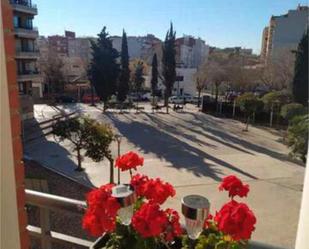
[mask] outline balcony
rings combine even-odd
[[[29,81],[39,78],[40,76],[39,72],[36,70],[21,70],[23,71],[18,71],[17,75],[17,79],[19,82],[24,81]]]
[[[76,213],[82,216],[86,208],[86,202],[49,194],[44,193],[26,189],[26,203],[30,205],[38,207],[40,211],[40,227],[29,225],[27,227],[30,237],[34,238],[39,239],[41,243],[41,247],[44,249],[52,248],[52,244],[56,243],[59,245],[64,245],[73,247],[84,248],[96,249],[103,248],[99,246],[104,238],[100,238],[95,242],[56,232],[51,230],[50,223],[50,211],[58,212],[63,213]],[[283,248],[269,245],[258,242],[253,241],[249,243],[248,249],[285,249]]]
[[[12,5],[12,10],[24,13],[33,15],[37,15],[38,11],[37,12],[37,7],[36,5],[31,3],[31,1],[21,0],[10,0],[11,5]]]
[[[32,49],[26,48],[20,48],[16,50],[16,54],[15,58],[18,59],[37,59],[39,56],[39,50]]]
[[[38,36],[38,31],[37,27],[36,27],[19,26],[14,28],[15,34],[15,35],[19,37],[26,38],[36,39]]]

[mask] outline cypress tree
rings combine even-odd
[[[116,85],[119,73],[119,66],[116,61],[119,56],[117,50],[112,47],[112,43],[107,32],[106,31],[106,27],[104,27],[98,37],[98,43],[92,42],[92,59],[88,73],[91,80],[91,82],[95,89],[97,94],[104,103],[104,112],[107,108],[107,102],[110,97],[116,92]]]
[[[171,22],[170,28],[167,33],[166,36],[163,46],[162,51],[163,49],[162,64],[163,84],[165,85],[164,100],[166,108],[167,114],[168,112],[168,100],[171,95],[173,87],[176,77],[176,60],[175,55],[176,57],[175,42],[176,33],[173,29],[173,26]]]
[[[152,73],[151,84],[152,96],[155,96],[156,95],[158,80],[158,65],[156,52],[153,56],[152,61]]]
[[[303,36],[298,46],[296,53],[296,58],[294,70],[294,78],[292,84],[292,92],[295,103],[296,102],[303,104],[304,106],[308,106],[308,29]]]
[[[126,32],[123,30],[122,40],[121,59],[121,69],[120,76],[118,84],[118,88],[117,97],[118,101],[122,102],[125,100],[129,90],[130,71],[129,68],[129,58],[128,49]]]

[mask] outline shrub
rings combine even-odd
[[[266,110],[269,110],[273,107],[271,106],[275,104],[279,105],[279,107],[285,104],[290,102],[291,98],[291,95],[288,93],[284,91],[273,91],[264,95],[262,98],[263,103]]]
[[[236,100],[236,102],[240,108],[240,110],[244,112],[247,118],[245,131],[248,131],[248,128],[250,116],[262,111],[264,106],[263,102],[259,99],[252,93],[244,93],[243,95],[239,96]]]
[[[280,115],[284,118],[288,120],[292,120],[295,116],[305,115],[306,114],[308,110],[301,104],[297,103],[291,103],[289,104],[283,105],[281,109]]]
[[[295,157],[299,157],[303,162],[306,162],[308,146],[308,136],[309,122],[309,118],[308,113],[307,115],[299,116],[294,117],[291,121],[288,130],[288,145],[291,149],[291,155]]]
[[[253,93],[244,93],[243,95],[239,96],[236,100],[236,102],[239,106],[241,110],[249,116],[255,113],[262,111],[264,103],[256,97]]]

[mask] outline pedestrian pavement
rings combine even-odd
[[[214,213],[227,199],[226,193],[218,192],[218,184],[222,177],[231,174],[235,174],[250,185],[249,197],[245,200],[256,214],[258,220],[253,239],[260,241],[290,248],[294,247],[305,167],[301,164],[289,159],[287,147],[281,143],[281,139],[277,131],[250,126],[248,132],[242,132],[244,124],[234,120],[215,117],[201,113],[194,106],[190,105],[182,112],[175,112],[170,109],[170,114],[159,113],[153,114],[150,107],[146,105],[145,111],[136,114],[134,110],[121,114],[116,111],[103,114],[100,106],[92,107],[82,104],[63,106],[66,111],[74,110],[111,125],[115,131],[123,136],[121,144],[121,154],[131,150],[138,152],[145,158],[144,166],[137,168],[139,172],[154,177],[159,177],[174,185],[177,193],[175,197],[168,200],[166,204],[180,211],[180,199],[187,194],[200,194],[205,196],[211,201],[211,212]],[[57,171],[85,184],[93,186],[99,186],[109,181],[109,165],[107,161],[95,163],[86,157],[83,162],[84,172],[75,172],[76,160],[68,140],[59,144],[53,136],[49,136],[25,145],[25,153],[43,165]],[[43,105],[35,106],[35,112],[39,121],[53,114],[53,110]],[[129,181],[129,173],[121,173],[121,179],[124,183]],[[113,143],[111,147],[113,155],[117,157],[117,144]]]

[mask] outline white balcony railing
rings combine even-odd
[[[52,231],[51,232],[50,225],[49,211],[64,212],[74,213],[82,215],[86,208],[86,202],[63,197],[40,192],[26,189],[26,203],[31,205],[36,206],[40,209],[40,227],[37,227],[29,225],[27,227],[30,236],[41,240],[42,248],[47,249],[52,249],[52,243],[67,244],[72,246],[77,245],[81,247],[88,248],[92,249],[99,248],[98,245],[103,238],[99,238],[95,243],[90,241],[75,237]],[[253,241],[250,241],[248,249],[285,249],[280,247]]]
[[[34,15],[37,15],[38,12],[37,7],[36,5],[31,3],[30,1],[22,0],[10,0],[10,2],[14,11],[17,11]]]

